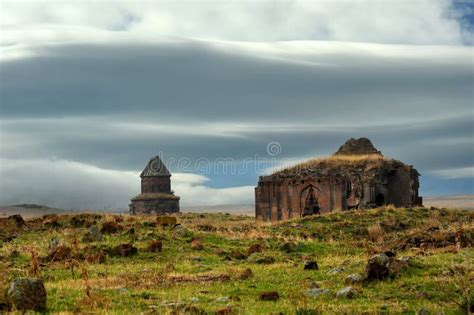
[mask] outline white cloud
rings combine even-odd
[[[138,172],[121,171],[104,169],[82,163],[64,160],[16,160],[0,159],[0,204],[37,203],[60,208],[77,210],[98,209],[127,209],[131,197],[139,193],[140,181]],[[190,206],[253,203],[253,187],[249,186],[218,189],[204,186],[209,179],[201,175],[185,173],[177,173],[172,175],[172,188],[181,198],[181,207]]]
[[[170,36],[226,40],[249,41],[321,40],[416,44],[461,44],[464,36],[470,37],[461,28],[451,2],[444,0],[390,1],[360,0],[339,2],[331,1],[263,1],[259,2],[219,1],[141,1],[137,2],[127,1],[100,2],[42,1],[31,2],[2,1],[1,25],[4,32],[14,31],[17,40],[21,37],[25,39],[40,35],[50,40],[65,39],[70,36],[73,28],[79,35],[83,27],[83,36],[92,35],[96,30],[98,34],[105,31],[117,34],[125,32],[145,37]],[[9,37],[6,41],[13,42],[16,38]]]

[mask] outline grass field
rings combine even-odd
[[[0,284],[3,288],[13,279],[19,277],[38,277],[44,280],[47,292],[47,312],[145,313],[246,314],[390,313],[465,314],[472,308],[474,276],[474,212],[420,208],[408,209],[381,208],[375,210],[339,212],[276,223],[257,222],[252,217],[223,214],[182,214],[177,216],[179,227],[164,227],[156,224],[156,217],[135,217],[91,214],[51,216],[27,220],[25,224],[6,219],[0,222]],[[412,257],[386,280],[364,281],[347,285],[347,276],[356,273],[364,276],[368,259],[372,254],[391,250],[398,257]],[[351,298],[337,297],[336,292],[350,285],[356,294]],[[103,240],[91,239],[90,227],[97,227],[94,232],[103,228]],[[276,301],[261,300],[261,293],[279,293]],[[317,261],[318,270],[304,270],[307,261]],[[128,247],[114,248],[121,244],[132,244],[136,251]],[[326,290],[319,297],[314,293]]]

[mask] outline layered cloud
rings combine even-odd
[[[422,174],[422,194],[473,193],[472,158],[474,154],[473,104],[474,66],[472,46],[465,46],[471,35],[465,7],[446,1],[417,1],[413,4],[362,1],[351,3],[266,2],[250,4],[189,2],[185,4],[120,2],[77,4],[71,6],[70,2],[32,3],[2,2],[0,76],[0,204],[32,202],[67,208],[125,208],[139,187],[138,174],[151,156],[161,154],[173,174],[173,189],[182,197],[183,206],[251,203],[258,176],[274,168],[311,157],[331,154],[349,137],[368,136],[384,154],[414,165]],[[266,152],[269,142],[277,142],[281,149],[276,156]]]
[[[140,185],[138,178],[139,172],[124,171],[105,169],[90,165],[71,161],[54,159],[48,160],[16,160],[0,159],[0,173],[2,177],[0,184],[2,195],[0,200],[1,204],[37,203],[65,209],[77,210],[98,209],[123,209],[127,207],[131,197],[139,193]],[[253,186],[222,189],[209,188],[204,185],[208,180],[205,176],[193,174],[179,173],[174,173],[172,177],[174,190],[182,199],[181,206],[185,209],[189,206],[233,204],[249,204],[253,202],[252,198]]]
[[[126,32],[140,36],[172,36],[240,41],[257,41],[322,40],[409,44],[459,44],[472,38],[467,20],[473,7],[463,2],[454,2],[443,0],[420,0],[409,3],[402,1],[386,1],[363,0],[359,1],[262,1],[258,2],[238,1],[169,1],[137,2],[125,1],[103,2],[38,1],[36,2],[2,1],[1,27],[15,33],[13,37],[8,38],[8,42],[39,36],[50,40],[67,39],[72,31],[85,37],[105,31],[118,32]],[[34,28],[36,32],[28,34]]]

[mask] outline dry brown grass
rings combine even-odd
[[[383,243],[383,237],[384,233],[383,229],[379,223],[375,223],[367,228],[368,234],[370,239],[375,242],[382,243]]]
[[[384,157],[376,154],[368,154],[366,155],[343,155],[333,156],[321,158],[311,159],[307,161],[300,163],[293,166],[287,167],[277,171],[276,173],[281,172],[291,172],[308,169],[325,168],[333,169],[336,168],[351,168],[361,166],[365,166],[369,165],[373,167],[381,166],[385,163],[396,163],[397,161],[393,159]]]
[[[37,250],[34,247],[30,246],[25,246],[24,250],[29,253],[31,257],[30,268],[30,274],[33,276],[37,277],[39,274],[39,263]]]
[[[439,211],[434,211],[424,222],[424,226],[429,229],[430,228],[435,228],[437,229],[441,227],[440,215]]]

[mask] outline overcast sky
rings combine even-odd
[[[421,195],[474,194],[474,1],[388,1],[252,1],[87,2],[71,1],[1,1],[0,7],[0,204],[35,203],[70,209],[127,208],[130,198],[139,192],[139,174],[151,157],[160,154],[172,173],[172,185],[184,208],[192,205],[251,204],[254,200],[253,190],[259,175],[289,163],[331,154],[348,138],[366,136],[386,155],[413,165],[421,172]]]

